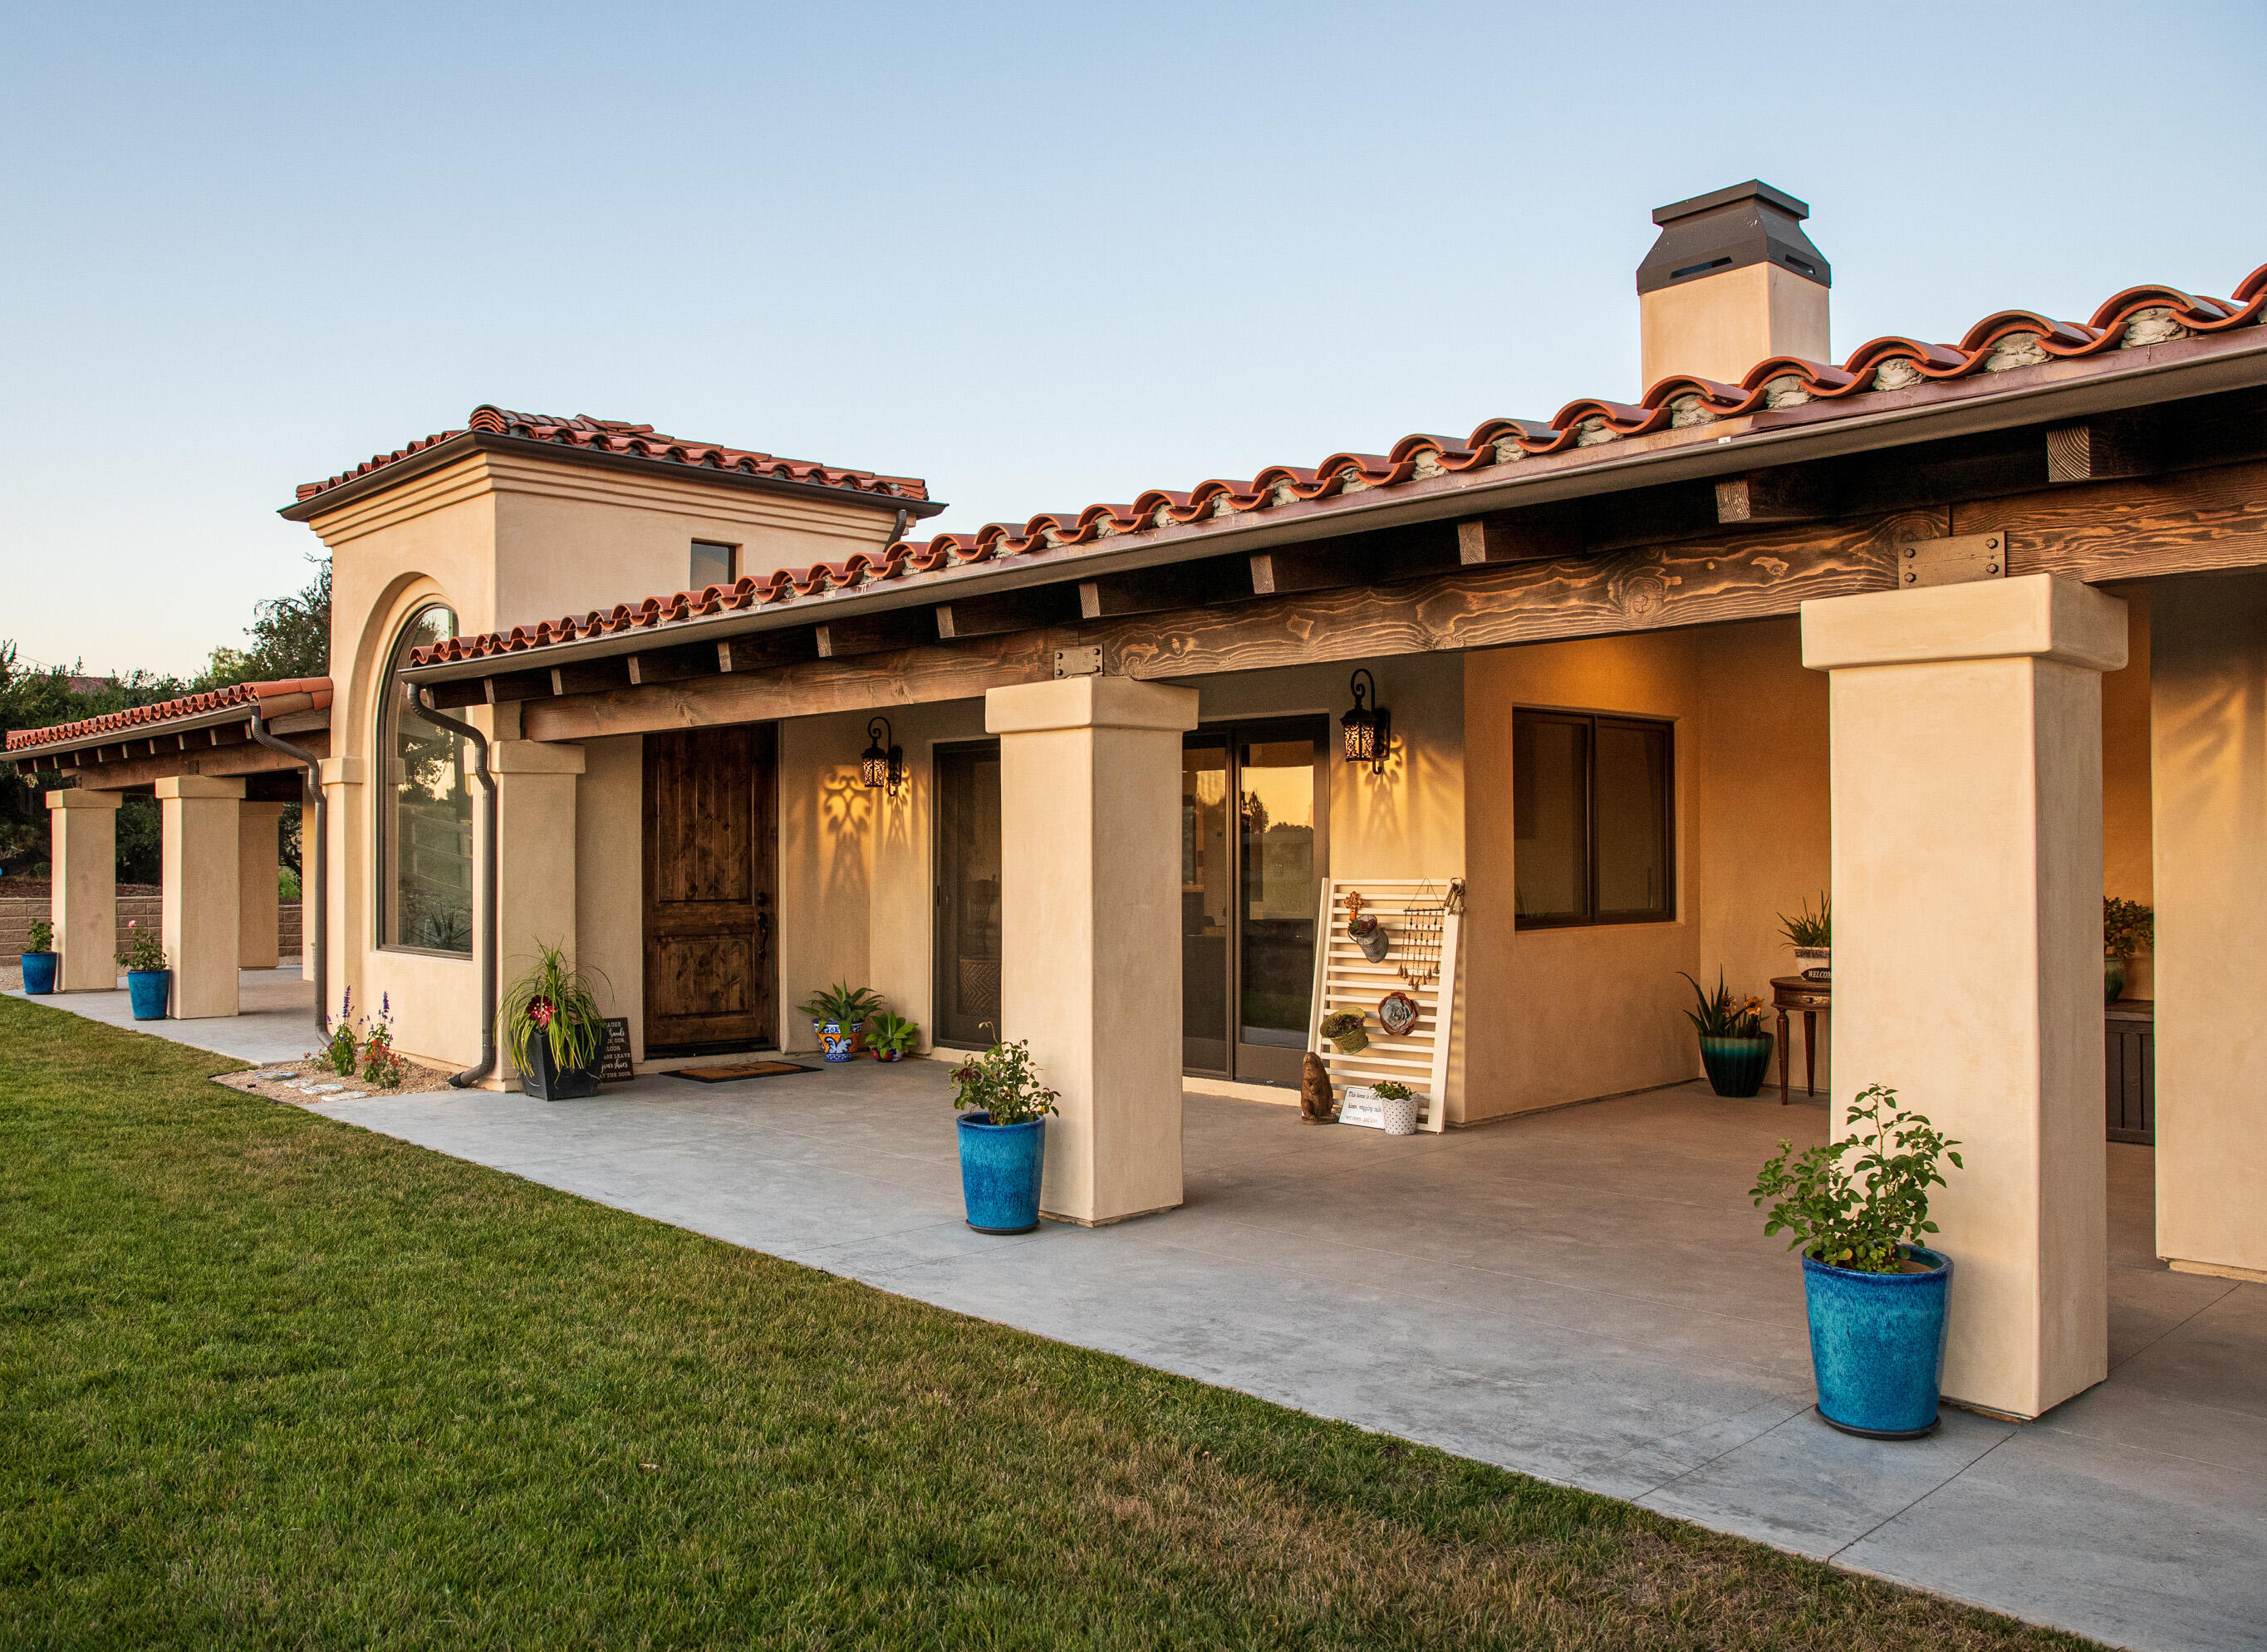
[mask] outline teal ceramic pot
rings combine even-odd
[[[547,1039],[539,1035],[530,1039],[530,1062],[520,1074],[524,1093],[546,1101],[561,1101],[596,1096],[598,1087],[604,1046],[595,1051],[586,1066],[561,1068],[555,1061]]]
[[[54,992],[60,954],[53,951],[33,952],[28,951],[21,955],[24,990],[29,995],[46,995]]]
[[[2128,980],[2128,966],[2126,960],[2115,955],[2109,955],[2105,957],[2105,1003],[2115,1003],[2122,995]]]
[[[855,1052],[858,1036],[863,1026],[863,1021],[852,1024],[847,1028],[839,1022],[814,1020],[811,1024],[822,1045],[824,1060],[828,1062],[847,1062]]]
[[[127,977],[133,1017],[138,1020],[166,1018],[172,971],[165,969],[152,971],[129,971]]]
[[[1904,1439],[1926,1435],[1937,1427],[1951,1260],[1937,1252],[1910,1246],[1905,1254],[1929,1271],[1881,1274],[1837,1268],[1803,1256],[1808,1323],[1820,1417],[1839,1431],[1870,1438]]]
[[[957,1128],[967,1223],[977,1231],[993,1234],[1028,1233],[1038,1227],[1045,1143],[1044,1118],[1009,1126],[994,1126],[987,1112],[979,1111],[959,1115]]]
[[[1700,1037],[1698,1042],[1706,1072],[1716,1095],[1730,1098],[1752,1098],[1758,1093],[1769,1068],[1774,1037],[1764,1034],[1753,1039]]]

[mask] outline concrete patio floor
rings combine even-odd
[[[1834,1433],[1814,1417],[1800,1273],[1743,1194],[1778,1138],[1822,1139],[1823,1108],[1720,1099],[1698,1083],[1434,1137],[1302,1126],[1293,1108],[1192,1093],[1185,1119],[1187,1201],[1181,1210],[1093,1231],[1053,1224],[1016,1238],[975,1235],[963,1222],[944,1066],[859,1064],[712,1087],[649,1076],[572,1104],[474,1091],[355,1099],[314,1110],[552,1186],[946,1307],[1646,1506],[1919,1588],[2151,1651],[2267,1646],[2267,1287],[2172,1274],[2153,1259],[2150,1150],[2110,1145],[2111,1379],[2032,1425],[2014,1425],[1948,1408],[1941,1433],[1918,1443],[1867,1443]],[[225,1022],[161,1023],[137,1029],[231,1051],[249,1041]],[[74,995],[55,1004],[84,1013],[106,995]],[[293,1054],[311,1040],[295,1008]]]
[[[136,1021],[122,973],[113,992],[79,991],[33,997],[31,1002],[75,1013],[109,1024],[260,1064],[296,1059],[314,1048],[320,1039],[313,1023],[313,990],[295,962],[277,968],[239,970],[239,1014],[234,1017]],[[5,995],[21,997],[20,968],[0,985]]]

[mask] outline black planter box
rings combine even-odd
[[[524,1093],[550,1102],[594,1096],[598,1089],[600,1067],[604,1054],[603,1046],[594,1054],[587,1067],[561,1069],[555,1065],[547,1039],[539,1033],[530,1039],[530,1061],[521,1071]]]

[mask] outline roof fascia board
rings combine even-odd
[[[901,510],[915,519],[935,515],[949,508],[945,502],[924,501],[823,484],[802,482],[727,469],[578,448],[561,444],[481,431],[465,431],[442,443],[279,510],[279,517],[301,523],[476,452],[497,452],[588,466],[613,469],[827,503],[893,515]]]
[[[128,745],[136,741],[194,732],[250,722],[257,705],[242,703],[175,717],[105,731],[65,740],[45,742],[0,753],[0,760],[28,764],[40,758],[110,745]],[[305,709],[270,716],[270,726],[285,734],[329,727],[328,709]]]
[[[2267,327],[2148,346],[2128,354],[2142,358],[2106,371],[2093,361],[2054,361],[1981,379],[1930,382],[1871,395],[1882,404],[1852,415],[1837,402],[1816,401],[1720,422],[1695,434],[1669,432],[1373,490],[1378,496],[1295,502],[1257,513],[1113,536],[1107,549],[979,563],[869,590],[819,596],[602,637],[401,672],[402,680],[432,684],[638,653],[851,615],[957,600],[971,585],[986,592],[1092,577],[1175,562],[1725,474],[2059,420],[2267,385]]]

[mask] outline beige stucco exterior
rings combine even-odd
[[[242,844],[238,819],[246,783],[240,779],[185,775],[158,780],[155,785],[161,814],[161,922],[167,966],[172,972],[171,1014],[178,1020],[231,1016],[239,1010],[238,970]]]
[[[247,800],[238,807],[238,959],[240,969],[275,968],[279,962],[278,907],[279,825],[285,804]]]
[[[111,991],[116,987],[116,814],[123,799],[120,793],[68,789],[46,793],[51,827],[51,921],[55,947],[60,953],[57,988],[62,991]]]
[[[1736,385],[1749,371],[1770,357],[1788,355],[1816,363],[1830,363],[1828,288],[1770,263],[1758,262],[1640,295],[1643,381],[1647,387],[1671,375],[1687,374]]]

